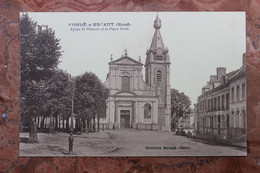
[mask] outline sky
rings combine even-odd
[[[245,29],[245,12],[158,12],[158,15],[161,20],[162,26],[160,30],[164,44],[168,47],[171,64],[170,69],[170,81],[171,87],[183,92],[190,97],[192,104],[196,103],[197,98],[201,93],[201,88],[208,82],[210,75],[216,74],[216,67],[226,67],[227,73],[242,67],[242,55],[246,52]],[[53,13],[45,12],[32,12],[27,14],[39,25],[47,25],[55,31],[56,37],[60,39],[60,43],[63,52],[59,68],[63,69],[74,76],[82,74],[87,71],[95,73],[104,83],[109,69],[108,64],[112,55],[113,60],[120,58],[124,53],[126,48],[129,57],[138,60],[140,55],[143,64],[145,61],[147,49],[150,47],[153,35],[155,30],[153,24],[157,14],[156,12],[88,12],[81,13],[77,12],[57,12]]]

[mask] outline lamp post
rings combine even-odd
[[[73,122],[74,116],[73,112],[74,104],[74,79],[70,76],[71,83],[72,87],[72,91],[71,106],[71,122],[70,135],[68,139],[69,143],[69,153],[67,154],[72,154],[73,152],[73,143],[74,139],[73,134]]]
[[[74,84],[75,86],[74,80],[75,79],[71,78],[72,90],[72,96],[71,100],[72,98],[71,103],[71,129],[73,132],[73,123],[74,115],[73,111],[74,107]]]

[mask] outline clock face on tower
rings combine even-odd
[[[163,50],[160,48],[157,49],[157,54],[159,55],[163,55]]]
[[[163,50],[160,48],[158,48],[156,52],[156,59],[159,60],[163,60]]]

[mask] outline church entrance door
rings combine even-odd
[[[130,126],[130,110],[121,110],[120,113],[120,124],[121,128],[129,128]]]

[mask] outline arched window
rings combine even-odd
[[[161,82],[162,80],[162,74],[161,70],[157,70],[156,78],[157,76],[156,80],[157,78],[157,82]]]
[[[130,90],[130,78],[126,76],[123,76],[122,79],[122,90]]]
[[[151,117],[151,105],[147,103],[147,104],[144,105],[144,118],[146,119],[150,119]]]
[[[240,119],[240,113],[238,109],[236,112],[236,127],[239,128],[240,126],[239,117]]]

